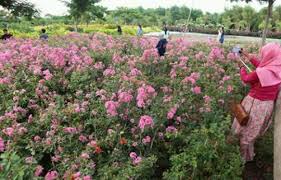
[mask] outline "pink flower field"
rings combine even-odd
[[[222,47],[213,41],[197,42],[179,38],[169,41],[166,56],[159,58],[155,48],[158,39],[150,37],[145,38],[129,37],[116,37],[100,34],[89,35],[69,34],[70,35],[51,38],[48,42],[28,39],[17,39],[0,43],[0,179],[36,179],[54,180],[58,179],[73,180],[114,179],[240,179],[243,168],[238,146],[227,144],[225,140],[232,120],[229,111],[229,104],[234,98],[238,99],[245,95],[247,87],[240,82],[236,56],[230,52],[231,44]],[[256,52],[257,48],[253,45],[246,45],[250,51]]]

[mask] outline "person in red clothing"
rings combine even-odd
[[[238,135],[240,142],[240,149],[241,155],[246,162],[254,160],[255,153],[254,152],[254,144],[256,139],[264,134],[272,123],[271,117],[273,112],[274,106],[274,102],[277,98],[279,92],[279,88],[281,83],[281,48],[279,44],[274,43],[270,43],[261,48],[260,53],[260,61],[258,58],[243,51],[242,50],[242,55],[252,63],[256,68],[254,71],[248,73],[241,63],[240,68],[240,72],[241,80],[245,83],[250,85],[250,90],[247,96],[243,99],[242,104],[246,112],[248,112],[250,117],[247,126],[241,126],[235,118],[232,125],[232,129],[236,135]]]

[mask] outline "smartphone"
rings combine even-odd
[[[241,54],[243,49],[239,47],[235,47],[232,49],[232,53],[239,55]]]

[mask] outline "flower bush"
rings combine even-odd
[[[229,47],[222,48],[214,42],[190,42],[184,39],[176,39],[169,42],[166,56],[161,58],[155,56],[154,47],[159,39],[130,37],[117,38],[99,34],[90,35],[70,34],[66,36],[51,38],[48,42],[18,39],[0,43],[0,150],[1,156],[0,165],[0,179],[73,179],[77,180],[104,179],[189,179],[240,179],[242,164],[237,146],[226,144],[225,137],[230,129],[231,119],[228,109],[228,104],[232,98],[240,98],[246,93],[246,87],[240,82],[235,55],[229,55]]]

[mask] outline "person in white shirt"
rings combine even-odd
[[[137,36],[142,36],[143,34],[143,30],[141,25],[140,24],[138,25]]]

